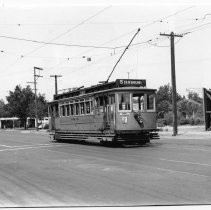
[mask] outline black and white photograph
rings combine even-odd
[[[211,2],[207,0],[56,0],[0,0],[0,208],[109,208],[113,207],[120,208],[140,208],[149,207],[155,209],[161,207],[208,208],[211,204]]]

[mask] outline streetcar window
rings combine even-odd
[[[119,93],[118,97],[119,101],[119,110],[130,110],[130,93]]]
[[[143,111],[144,109],[144,95],[142,92],[141,94],[139,93],[137,94],[133,94],[133,99],[132,97],[133,105],[133,111],[139,111],[139,110]]]
[[[59,112],[58,105],[55,105],[55,116],[58,117],[59,117]]]
[[[74,105],[72,104],[70,104],[70,115],[74,115]]]
[[[103,106],[103,96],[100,96],[99,99],[99,105],[102,106]]]
[[[110,95],[110,104],[114,104],[115,102],[115,96],[114,95]]]
[[[84,102],[80,103],[80,108],[81,112],[79,113],[84,114],[85,109],[84,108]]]
[[[147,110],[155,110],[155,98],[153,94],[147,94]]]
[[[69,105],[66,105],[66,116],[69,116],[70,114],[70,109]]]
[[[61,107],[61,116],[65,116],[65,106],[63,104]]]
[[[90,109],[90,101],[87,101],[86,104],[86,114],[90,114],[91,110]]]
[[[103,112],[103,96],[98,96],[100,97],[95,98],[95,103],[97,113],[98,112]]]
[[[94,105],[92,104],[94,104],[92,100],[90,103],[90,113],[93,114],[94,109]]]
[[[75,106],[75,114],[78,115],[79,115],[79,103],[76,103]]]

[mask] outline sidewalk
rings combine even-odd
[[[183,138],[210,138],[211,141],[211,131],[205,131],[205,127],[203,126],[178,126],[178,135],[176,137]],[[172,136],[173,132],[173,127],[167,126],[163,127],[158,129],[160,129],[159,133],[160,137],[173,137],[175,136]]]

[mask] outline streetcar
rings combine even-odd
[[[49,120],[49,127],[54,139],[58,141],[63,140],[71,140],[106,143],[131,143],[146,144],[152,139],[159,138],[156,125],[156,89],[150,89],[146,87],[146,80],[128,79],[117,79],[116,81],[99,84],[89,87],[76,88],[64,93],[54,95],[54,100],[48,104]]]

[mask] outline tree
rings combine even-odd
[[[0,117],[5,117],[6,113],[5,112],[5,104],[3,100],[4,99],[0,99]]]
[[[24,126],[26,130],[26,125],[27,117],[29,117],[30,108],[30,104],[33,102],[34,98],[34,94],[31,89],[29,85],[25,88],[23,88],[19,85],[17,85],[12,93],[12,91],[9,92],[9,96],[6,97],[8,102],[8,109],[12,116],[15,116],[19,118],[24,122]]]
[[[10,112],[10,116],[15,116],[21,119],[24,123],[24,127],[26,128],[26,122],[28,117],[32,117],[31,118],[35,117],[35,95],[32,91],[32,90],[29,85],[25,88],[23,88],[19,85],[17,85],[12,93],[12,91],[9,92],[9,96],[7,96],[7,98],[8,104],[5,105],[5,109],[9,114]],[[38,94],[37,100],[38,108],[38,118],[41,119],[49,114],[48,113],[48,107],[47,102],[44,95]]]
[[[5,104],[3,100],[0,100],[0,117],[12,117],[12,116],[9,110],[8,104]]]
[[[190,99],[199,103],[202,104],[203,100],[199,95],[198,93],[191,91],[188,93],[188,99]]]
[[[161,86],[160,86],[157,92],[157,104],[158,117],[163,118],[165,114],[172,110],[172,89],[169,84]],[[180,101],[182,98],[177,92],[177,101]]]
[[[199,103],[193,100],[189,99],[184,99],[178,102],[178,111],[182,113],[184,115],[188,116],[189,118],[192,117],[196,117],[194,116],[198,114],[201,118],[202,104]]]
[[[44,95],[39,94],[37,98],[37,106],[38,114],[38,118],[41,119],[44,117],[48,116],[48,105]],[[35,102],[34,99],[30,105],[30,109],[29,116],[31,117],[35,117]]]

